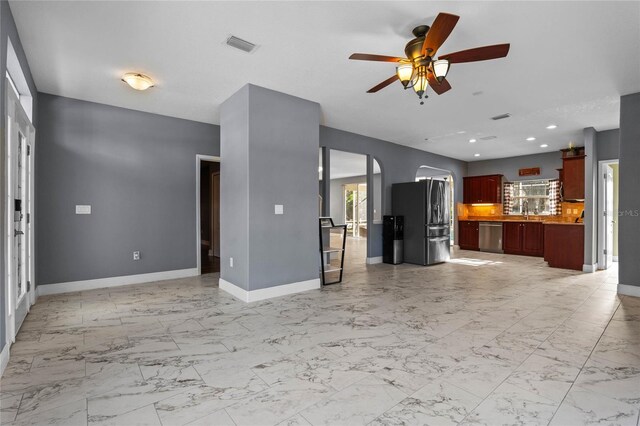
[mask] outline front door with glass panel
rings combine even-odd
[[[33,243],[31,218],[33,185],[32,184],[32,172],[33,160],[31,153],[35,131],[21,105],[17,95],[9,82],[5,79],[7,120],[6,133],[6,187],[7,205],[5,230],[6,239],[6,249],[5,268],[8,285],[6,298],[8,319],[7,330],[8,337],[13,340],[35,298],[34,290],[31,282],[33,267]]]

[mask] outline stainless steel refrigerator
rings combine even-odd
[[[449,181],[428,179],[418,182],[392,184],[392,205],[393,215],[404,215],[404,262],[425,265],[431,265],[447,261],[450,257],[450,209],[451,203]]]

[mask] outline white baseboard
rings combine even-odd
[[[636,297],[640,297],[640,286],[628,285],[622,284],[618,284],[617,289],[617,293],[623,295]]]
[[[378,264],[383,262],[383,257],[381,256],[377,256],[379,257],[367,257],[366,262],[366,264]]]
[[[10,355],[10,343],[6,342],[4,347],[1,353],[0,354],[0,378],[3,374],[5,369],[8,364]]]
[[[198,275],[197,267],[188,269],[176,270],[126,276],[112,277],[89,280],[61,283],[41,285],[37,287],[38,296],[80,291],[144,283],[167,280],[184,278]]]
[[[589,273],[593,273],[597,271],[598,264],[596,263],[594,264],[583,264],[583,269],[582,267],[583,272]]]
[[[321,288],[320,279],[315,279],[299,282],[287,284],[261,289],[250,291],[245,290],[221,278],[219,281],[219,288],[225,291],[240,300],[248,303],[287,295]]]
[[[618,262],[618,256],[612,256],[613,260],[613,262]]]

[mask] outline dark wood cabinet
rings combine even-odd
[[[459,245],[461,249],[472,250],[479,250],[479,222],[475,221],[459,221],[458,234],[459,232],[458,241]]]
[[[463,200],[465,204],[482,203],[502,203],[502,175],[488,175],[486,176],[480,176],[464,177],[463,182]]]
[[[510,254],[520,254],[522,245],[522,224],[519,222],[503,222],[503,252]]]
[[[544,252],[544,232],[543,223],[539,222],[503,222],[503,249],[506,254],[514,254],[534,256],[542,256]]]
[[[585,155],[576,155],[578,156],[567,157],[563,158],[563,167],[561,177],[563,188],[563,200],[583,200],[585,197]]]
[[[544,258],[548,262],[548,266],[582,271],[584,260],[584,226],[581,224],[544,224]]]
[[[524,223],[523,229],[522,250],[523,254],[534,256],[543,256],[544,250],[544,227],[543,223]]]

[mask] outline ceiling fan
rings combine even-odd
[[[424,104],[423,97],[427,99],[426,90],[429,85],[436,94],[440,95],[451,89],[449,82],[445,78],[449,70],[450,64],[480,61],[501,58],[507,56],[511,44],[500,44],[475,48],[439,56],[437,60],[434,58],[438,50],[450,34],[459,20],[459,16],[446,13],[439,13],[431,26],[421,25],[413,29],[413,34],[416,38],[408,42],[405,47],[406,57],[398,57],[370,54],[354,53],[348,59],[398,63],[396,74],[368,90],[367,93],[374,93],[384,88],[397,80],[401,82],[405,89],[412,87],[420,99],[420,104]]]

